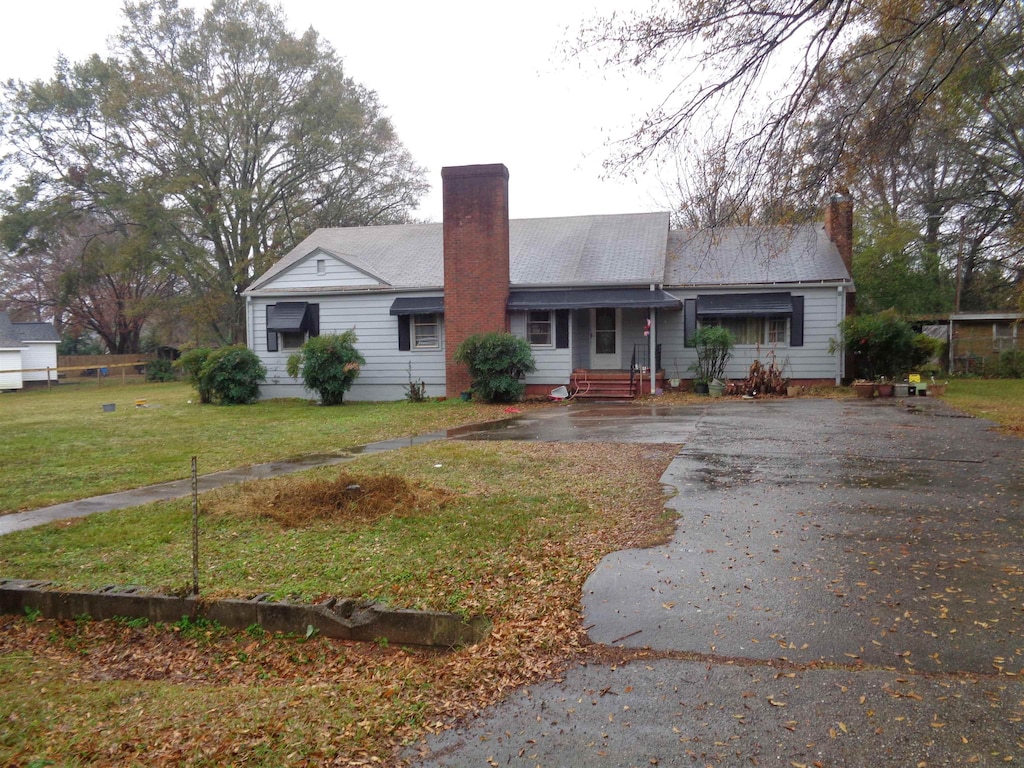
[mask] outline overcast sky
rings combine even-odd
[[[510,170],[510,206],[512,218],[639,212],[664,209],[667,205],[653,170],[640,179],[605,178],[602,162],[612,153],[606,142],[627,136],[636,118],[653,107],[668,92],[667,84],[601,70],[593,61],[565,61],[560,50],[575,36],[581,24],[596,14],[648,7],[650,0],[524,0],[507,4],[462,0],[394,0],[385,3],[312,0],[283,0],[282,5],[294,32],[313,26],[343,57],[348,75],[377,92],[405,145],[427,172],[432,189],[415,215],[426,220],[441,221],[440,171],[443,166],[503,162]],[[0,79],[48,78],[60,52],[73,61],[106,51],[106,39],[121,26],[121,0],[36,0],[19,3],[3,0],[0,30]],[[207,0],[182,0],[181,4],[205,8]]]

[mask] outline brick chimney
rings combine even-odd
[[[853,271],[853,203],[847,193],[837,192],[831,196],[830,201],[825,211],[825,231],[839,251],[844,264],[852,277]]]
[[[476,333],[508,331],[507,304],[509,293],[509,256],[508,169],[502,164],[450,167],[442,168],[445,329],[446,395],[454,398],[471,386],[468,369],[453,360],[454,351],[463,340]]]

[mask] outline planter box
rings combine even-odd
[[[875,393],[875,385],[871,382],[862,382],[858,383],[854,383],[853,386],[855,392],[859,398],[868,399],[873,398]]]

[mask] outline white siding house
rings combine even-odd
[[[670,230],[668,213],[655,213],[507,220],[507,209],[473,213],[471,223],[446,213],[446,223],[317,229],[247,289],[248,343],[269,369],[262,397],[314,397],[284,370],[288,358],[309,336],[355,330],[365,363],[348,397],[357,400],[391,400],[403,398],[410,378],[424,381],[429,396],[451,395],[448,377],[453,361],[446,354],[446,319],[472,317],[472,307],[446,305],[446,290],[464,295],[467,286],[482,284],[490,302],[499,291],[505,329],[530,342],[537,370],[526,378],[529,394],[544,394],[581,373],[607,377],[653,367],[666,378],[688,379],[696,354],[687,341],[701,324],[727,325],[739,338],[727,375],[741,379],[755,358],[767,363],[772,355],[789,379],[803,383],[838,382],[844,373],[842,355],[828,350],[854,289],[851,276],[852,206],[845,200],[832,200],[823,226],[735,228],[693,232]],[[483,227],[484,237],[507,238],[508,284],[487,289],[504,267],[483,281],[469,274],[480,261],[473,250],[459,252],[461,261],[446,262],[447,232],[481,220],[508,224]],[[504,166],[471,166],[452,170],[488,174],[507,185]]]
[[[26,382],[57,381],[57,346],[61,339],[52,324],[39,322],[12,322],[6,313],[0,312],[0,390],[22,389]]]

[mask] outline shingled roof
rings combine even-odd
[[[0,312],[0,348],[23,348],[26,342],[54,342],[59,343],[61,337],[52,324],[44,322],[12,322],[6,312]]]
[[[669,234],[664,283],[667,287],[745,285],[820,282],[849,280],[850,276],[835,245],[828,237],[820,222],[798,226],[726,227],[708,230],[673,230]]]
[[[510,220],[510,284],[521,287],[643,284],[662,281],[669,220],[667,212]],[[318,229],[255,281],[246,293],[259,294],[279,275],[318,249],[333,255],[381,281],[382,288],[442,288],[444,283],[443,250],[443,224],[422,224]]]

